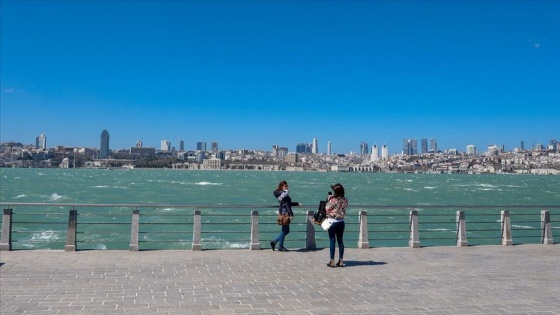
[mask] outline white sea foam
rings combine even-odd
[[[426,186],[423,188],[428,189],[436,189],[437,187]]]
[[[95,247],[96,250],[105,250],[107,249],[106,245],[102,244],[96,244]]]
[[[49,198],[50,201],[54,201],[58,200],[62,198],[64,198],[64,196],[60,195],[56,194],[58,193],[53,193]]]
[[[451,231],[450,229],[442,228],[437,228],[433,229],[426,229],[429,231]]]
[[[529,226],[513,225],[512,226],[513,228],[517,228],[528,229],[533,229],[533,227]]]
[[[27,196],[28,195],[22,194],[20,195],[19,195],[13,198],[16,199],[23,198]]]
[[[195,184],[198,185],[203,185],[201,186],[208,185],[221,185],[224,183],[220,183],[204,182],[199,182]]]

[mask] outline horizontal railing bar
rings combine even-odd
[[[49,206],[72,207],[124,207],[128,208],[132,207],[143,208],[194,208],[202,210],[205,209],[234,208],[241,209],[245,208],[258,209],[265,209],[278,208],[278,204],[269,206],[265,205],[187,205],[181,204],[177,205],[169,204],[100,204],[78,203],[24,203],[0,202],[0,206]],[[542,208],[544,210],[560,208],[559,206],[549,205],[462,205],[430,205],[426,206],[412,205],[395,205],[391,206],[383,205],[349,205],[348,209],[355,209],[360,208],[365,209],[369,209],[373,208],[378,209],[407,209],[411,210],[432,209],[443,209],[447,208],[460,209],[478,209],[483,208],[494,209],[498,208],[517,209]],[[316,208],[318,205],[303,205],[296,208]]]

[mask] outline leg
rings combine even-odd
[[[289,234],[290,231],[289,226],[290,225],[284,225],[286,226],[282,226],[281,231],[277,238],[278,240],[278,248],[280,249],[284,248],[283,242],[284,243],[285,236]]]
[[[335,250],[335,225],[338,223],[333,223],[333,224],[328,230],[330,246],[330,259],[333,260],[334,260]]]
[[[345,228],[345,223],[341,221],[337,227],[336,235],[337,241],[339,248],[339,260],[341,261],[343,260],[344,252],[344,247],[343,236]]]

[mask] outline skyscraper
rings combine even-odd
[[[427,140],[428,139],[425,138],[421,139],[421,154],[425,154],[428,153],[428,147]]]
[[[184,142],[185,141],[181,140],[179,142],[179,149],[182,153],[184,150]]]
[[[388,160],[388,149],[387,145],[384,144],[381,149],[382,159],[386,160],[387,158]]]
[[[375,161],[379,160],[379,149],[375,143],[372,148],[371,155],[371,162],[375,162]]]
[[[36,137],[36,149],[41,149],[45,150],[46,148],[46,135],[43,133]]]
[[[211,142],[211,151],[215,153],[217,153],[219,149],[218,148],[218,142]]]
[[[167,140],[161,140],[160,143],[160,150],[163,151],[170,151],[171,149],[171,142]]]
[[[406,155],[411,155],[409,156],[417,155],[417,140],[415,139],[403,139],[403,149],[402,153]]]
[[[430,152],[434,153],[434,154],[438,152],[437,146],[437,142],[435,138],[431,138],[430,141]]]
[[[110,140],[109,134],[107,130],[103,130],[101,134],[100,141],[100,151],[99,158],[107,158],[109,154],[109,138]]]
[[[307,143],[298,143],[296,147],[296,153],[300,153],[307,154],[311,153],[311,149],[309,144]]]
[[[330,141],[328,141],[327,148],[328,148],[327,152],[328,156],[331,156],[332,154],[332,146]]]
[[[469,155],[475,155],[476,153],[476,146],[474,145],[468,145],[466,148],[466,153]]]
[[[360,153],[361,155],[365,155],[369,153],[369,147],[367,143],[363,142],[360,145]]]
[[[206,142],[197,142],[197,150],[200,151],[206,151]]]
[[[317,138],[313,138],[312,145],[312,153],[314,154],[318,154],[318,142]]]

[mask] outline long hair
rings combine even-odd
[[[285,180],[281,180],[279,184],[277,190],[283,190],[283,186],[285,185],[289,185],[288,184]]]
[[[336,184],[332,186],[331,187],[334,193],[334,197],[339,198],[344,198],[345,194],[344,187],[339,183]]]

